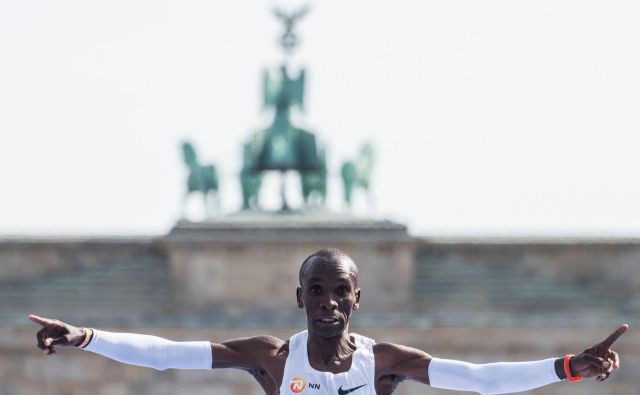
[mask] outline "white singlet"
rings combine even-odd
[[[307,395],[376,395],[375,388],[375,363],[373,351],[374,340],[352,333],[356,345],[356,349],[353,355],[350,369],[346,372],[336,374],[318,371],[310,366],[307,351],[308,332],[306,330],[291,337],[289,341],[289,350],[279,394],[282,395],[298,394]]]

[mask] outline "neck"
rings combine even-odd
[[[321,357],[315,362],[322,362],[327,367],[340,363],[352,355],[356,348],[355,344],[351,340],[350,336],[346,328],[340,335],[330,338],[321,337],[310,332],[309,333],[307,348],[308,348],[308,355]]]
[[[288,107],[280,107],[278,108],[277,108],[273,122],[273,125],[283,126],[291,124],[290,123],[290,108]]]

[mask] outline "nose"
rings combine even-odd
[[[326,310],[334,310],[337,308],[338,304],[331,294],[329,294],[322,300],[321,305],[321,307]]]

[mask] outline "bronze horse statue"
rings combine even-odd
[[[351,161],[346,161],[341,168],[341,175],[343,180],[344,190],[344,199],[348,207],[351,208],[353,203],[353,193],[355,189],[360,188],[364,190],[367,195],[369,205],[371,206],[370,184],[374,161],[374,150],[372,144],[366,143],[361,148],[355,160]]]
[[[219,181],[217,171],[215,165],[201,165],[198,160],[197,155],[193,146],[190,142],[183,142],[182,147],[183,159],[189,171],[187,181],[187,190],[184,196],[183,203],[183,218],[187,200],[190,194],[197,192],[202,194],[204,207],[207,216],[213,215],[219,208],[219,195],[218,197]]]
[[[318,154],[318,159],[320,164],[319,169],[301,172],[301,178],[302,194],[306,208],[320,208],[325,207],[327,191],[327,171],[326,160],[324,151],[320,150]]]

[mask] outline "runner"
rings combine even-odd
[[[301,265],[296,295],[298,307],[305,310],[307,318],[307,329],[286,340],[268,336],[235,339],[220,343],[200,342],[174,342],[154,336],[124,333],[115,333],[69,325],[59,321],[30,315],[29,319],[42,326],[37,335],[38,347],[48,354],[55,354],[55,346],[75,346],[124,363],[158,369],[202,369],[235,368],[247,371],[257,380],[267,395],[288,394],[343,395],[390,395],[403,380],[412,380],[439,388],[493,394],[520,392],[565,380],[574,381],[594,377],[599,381],[605,381],[620,365],[618,354],[610,348],[618,338],[629,329],[627,324],[622,325],[603,341],[577,355],[526,362],[503,362],[487,364],[475,364],[432,357],[424,351],[396,344],[380,343],[349,331],[349,321],[352,313],[358,309],[360,301],[357,265],[343,252],[334,248],[327,248],[312,254]]]

